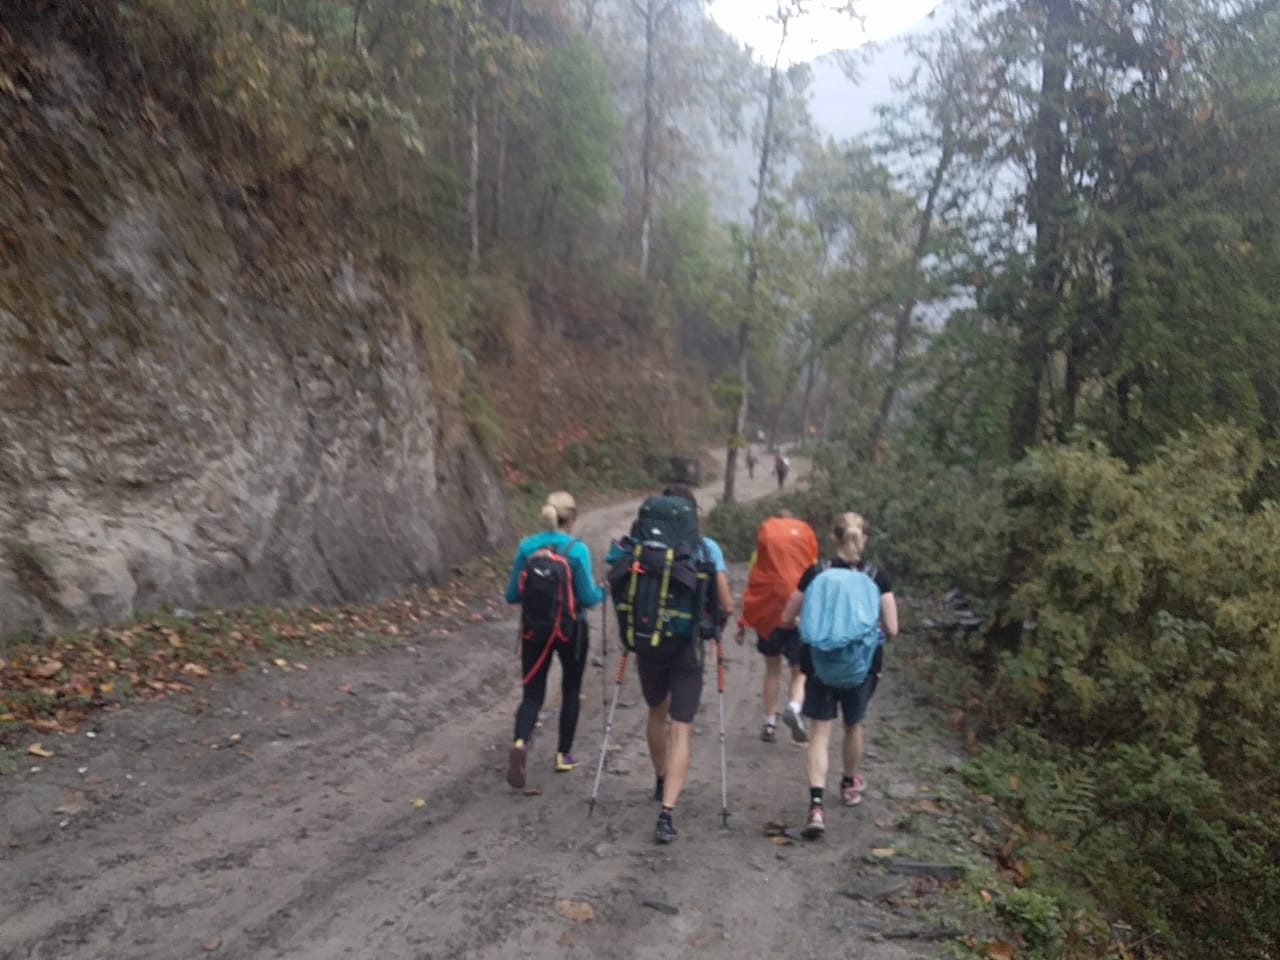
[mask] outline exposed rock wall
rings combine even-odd
[[[499,543],[509,532],[502,492],[459,416],[446,409],[427,369],[448,369],[445,358],[431,358],[421,324],[397,305],[394,288],[376,270],[357,265],[335,237],[304,250],[294,235],[224,189],[175,125],[145,123],[149,104],[123,105],[102,76],[78,55],[52,41],[39,51],[40,69],[21,72],[18,95],[0,90],[0,634],[62,628],[160,608],[367,598],[407,581],[436,579],[457,563]]]

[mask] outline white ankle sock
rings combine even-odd
[[[789,702],[789,707],[798,717],[801,712],[801,704],[798,702],[793,700]]]

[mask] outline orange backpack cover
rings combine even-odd
[[[782,611],[788,599],[797,586],[803,572],[818,561],[818,542],[813,530],[806,522],[793,518],[774,517],[765,520],[758,529],[755,555],[744,594],[742,620],[761,636],[768,636],[779,624]]]

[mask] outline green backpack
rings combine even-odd
[[[612,545],[608,581],[624,645],[639,656],[656,657],[671,655],[688,646],[694,637],[707,636],[708,627],[714,632],[715,611],[710,607],[715,593],[709,588],[713,567],[707,560],[698,527],[696,507],[684,497],[652,496],[643,503],[629,535]]]

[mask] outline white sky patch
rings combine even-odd
[[[808,61],[834,50],[850,49],[867,42],[885,40],[901,32],[924,17],[938,4],[940,0],[860,0],[858,10],[865,18],[863,25],[845,15],[833,12],[819,0],[813,4],[815,11],[791,23],[782,59],[787,63]],[[754,49],[757,59],[771,63],[781,36],[780,26],[767,18],[777,10],[777,0],[713,0],[709,7],[710,14],[720,27]]]

